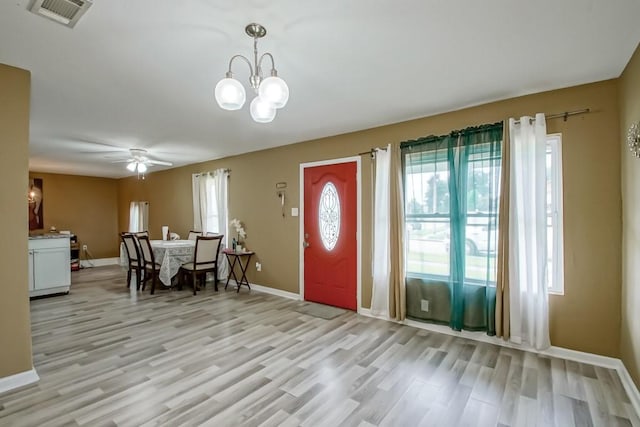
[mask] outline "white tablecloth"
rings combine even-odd
[[[178,273],[180,266],[184,263],[193,261],[195,249],[195,241],[191,240],[175,240],[169,241],[155,240],[150,241],[154,255],[155,261],[161,265],[159,273],[159,280],[166,286],[171,286],[171,279]],[[120,257],[120,262],[123,267],[128,266],[128,260],[123,244],[121,244]]]
[[[171,286],[171,280],[178,272],[181,265],[187,262],[193,261],[195,249],[195,240],[173,240],[169,241],[157,240],[150,240],[156,262],[161,264],[159,275],[160,281],[166,286]]]

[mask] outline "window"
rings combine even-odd
[[[324,186],[320,196],[318,217],[319,221],[319,229],[321,240],[325,249],[329,251],[333,250],[338,240],[340,229],[340,202],[335,185],[331,182],[327,182]]]
[[[450,251],[455,250],[451,242],[452,221],[456,224],[463,220],[461,240],[464,244],[464,254],[459,258],[464,259],[464,283],[469,284],[496,284],[496,260],[499,189],[501,165],[501,154],[498,142],[493,141],[456,149],[465,150],[463,165],[451,161],[452,152],[450,148],[442,147],[413,153],[407,151],[403,157],[405,177],[405,211],[407,251],[406,268],[408,274],[440,280],[449,280],[452,260]],[[465,194],[458,204],[460,211],[456,216],[451,213],[450,192],[451,187]],[[453,179],[450,170],[452,166],[457,169],[457,177]]]
[[[194,220],[194,230],[199,230],[205,233],[227,234],[227,199],[228,189],[227,185],[228,171],[224,169],[219,169],[213,172],[192,175],[193,206]]]
[[[219,215],[217,203],[217,196],[215,190],[212,178],[205,183],[207,194],[204,198],[204,202],[206,206],[202,223],[202,230],[206,236],[206,232],[213,233],[224,233],[219,228]]]
[[[148,202],[144,201],[132,201],[130,204],[129,232],[140,232],[148,230]]]
[[[404,154],[406,235],[407,247],[406,268],[409,275],[430,277],[434,279],[447,280],[450,274],[451,252],[450,231],[451,225],[449,184],[449,163],[446,149],[435,150]],[[499,197],[500,165],[499,159],[500,153],[475,145],[474,151],[469,154],[466,177],[466,209],[462,217],[465,221],[465,283],[495,283],[497,266],[496,259],[498,214],[496,208]],[[561,134],[554,134],[547,137],[546,163],[547,167],[547,249],[548,254],[547,281],[550,293],[563,294],[564,279],[562,165]]]
[[[563,237],[563,222],[562,161],[561,138],[560,134],[547,135],[546,165],[547,169],[547,256],[548,261],[547,270],[547,279],[549,293],[564,294],[564,266]]]

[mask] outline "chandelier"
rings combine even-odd
[[[238,80],[234,79],[231,69],[233,61],[237,58],[244,60],[250,68],[250,75],[249,82],[256,95],[250,105],[250,114],[254,121],[261,123],[269,123],[275,118],[276,110],[285,106],[289,97],[289,89],[284,80],[277,76],[273,56],[267,52],[258,57],[257,43],[259,38],[266,36],[266,30],[261,24],[251,23],[245,27],[245,33],[254,39],[254,50],[253,63],[243,55],[235,55],[230,59],[228,71],[225,77],[218,82],[215,89],[215,97],[218,104],[224,110],[238,110],[244,105],[246,98],[245,88]],[[271,60],[271,69],[269,77],[263,78],[262,71],[262,63],[265,56]]]

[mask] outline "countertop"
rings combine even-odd
[[[45,233],[47,234],[35,235],[30,235],[29,238],[30,240],[45,239],[66,238],[70,238],[70,235],[66,234],[52,233]]]

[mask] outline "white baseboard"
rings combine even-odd
[[[617,370],[621,362],[620,359],[584,352],[559,347],[551,346],[550,348],[543,351],[536,351],[535,349],[527,350],[550,356],[582,363],[585,363],[610,369],[615,369]]]
[[[358,313],[364,316],[390,321],[421,329],[453,336],[455,336],[521,350],[548,356],[574,361],[616,370],[625,390],[636,413],[640,418],[640,392],[631,377],[623,362],[619,359],[610,357],[553,346],[545,350],[541,351],[527,345],[519,345],[494,336],[489,336],[483,332],[455,331],[447,326],[421,322],[413,320],[407,319],[401,322],[381,316],[376,316],[372,314],[370,309],[364,308],[359,308]]]
[[[632,405],[634,408],[639,418],[640,416],[640,392],[638,388],[631,377],[626,367],[622,361],[618,359],[618,365],[616,369],[623,385]]]
[[[39,381],[39,377],[37,373],[33,367],[31,370],[23,372],[6,377],[0,378],[0,395],[7,392],[35,383]]]
[[[112,265],[119,265],[120,261],[120,257],[115,257],[111,258],[106,258],[87,260],[81,260],[80,263],[81,267],[85,268],[105,266]]]
[[[370,317],[382,320],[393,321],[395,320],[389,318],[385,316],[376,315],[371,312],[371,309],[367,308],[359,307],[357,311],[359,315],[360,314],[367,317]]]
[[[296,293],[285,291],[273,288],[252,283],[250,285],[252,290],[273,295],[282,297],[295,300],[301,300],[300,295]]]

